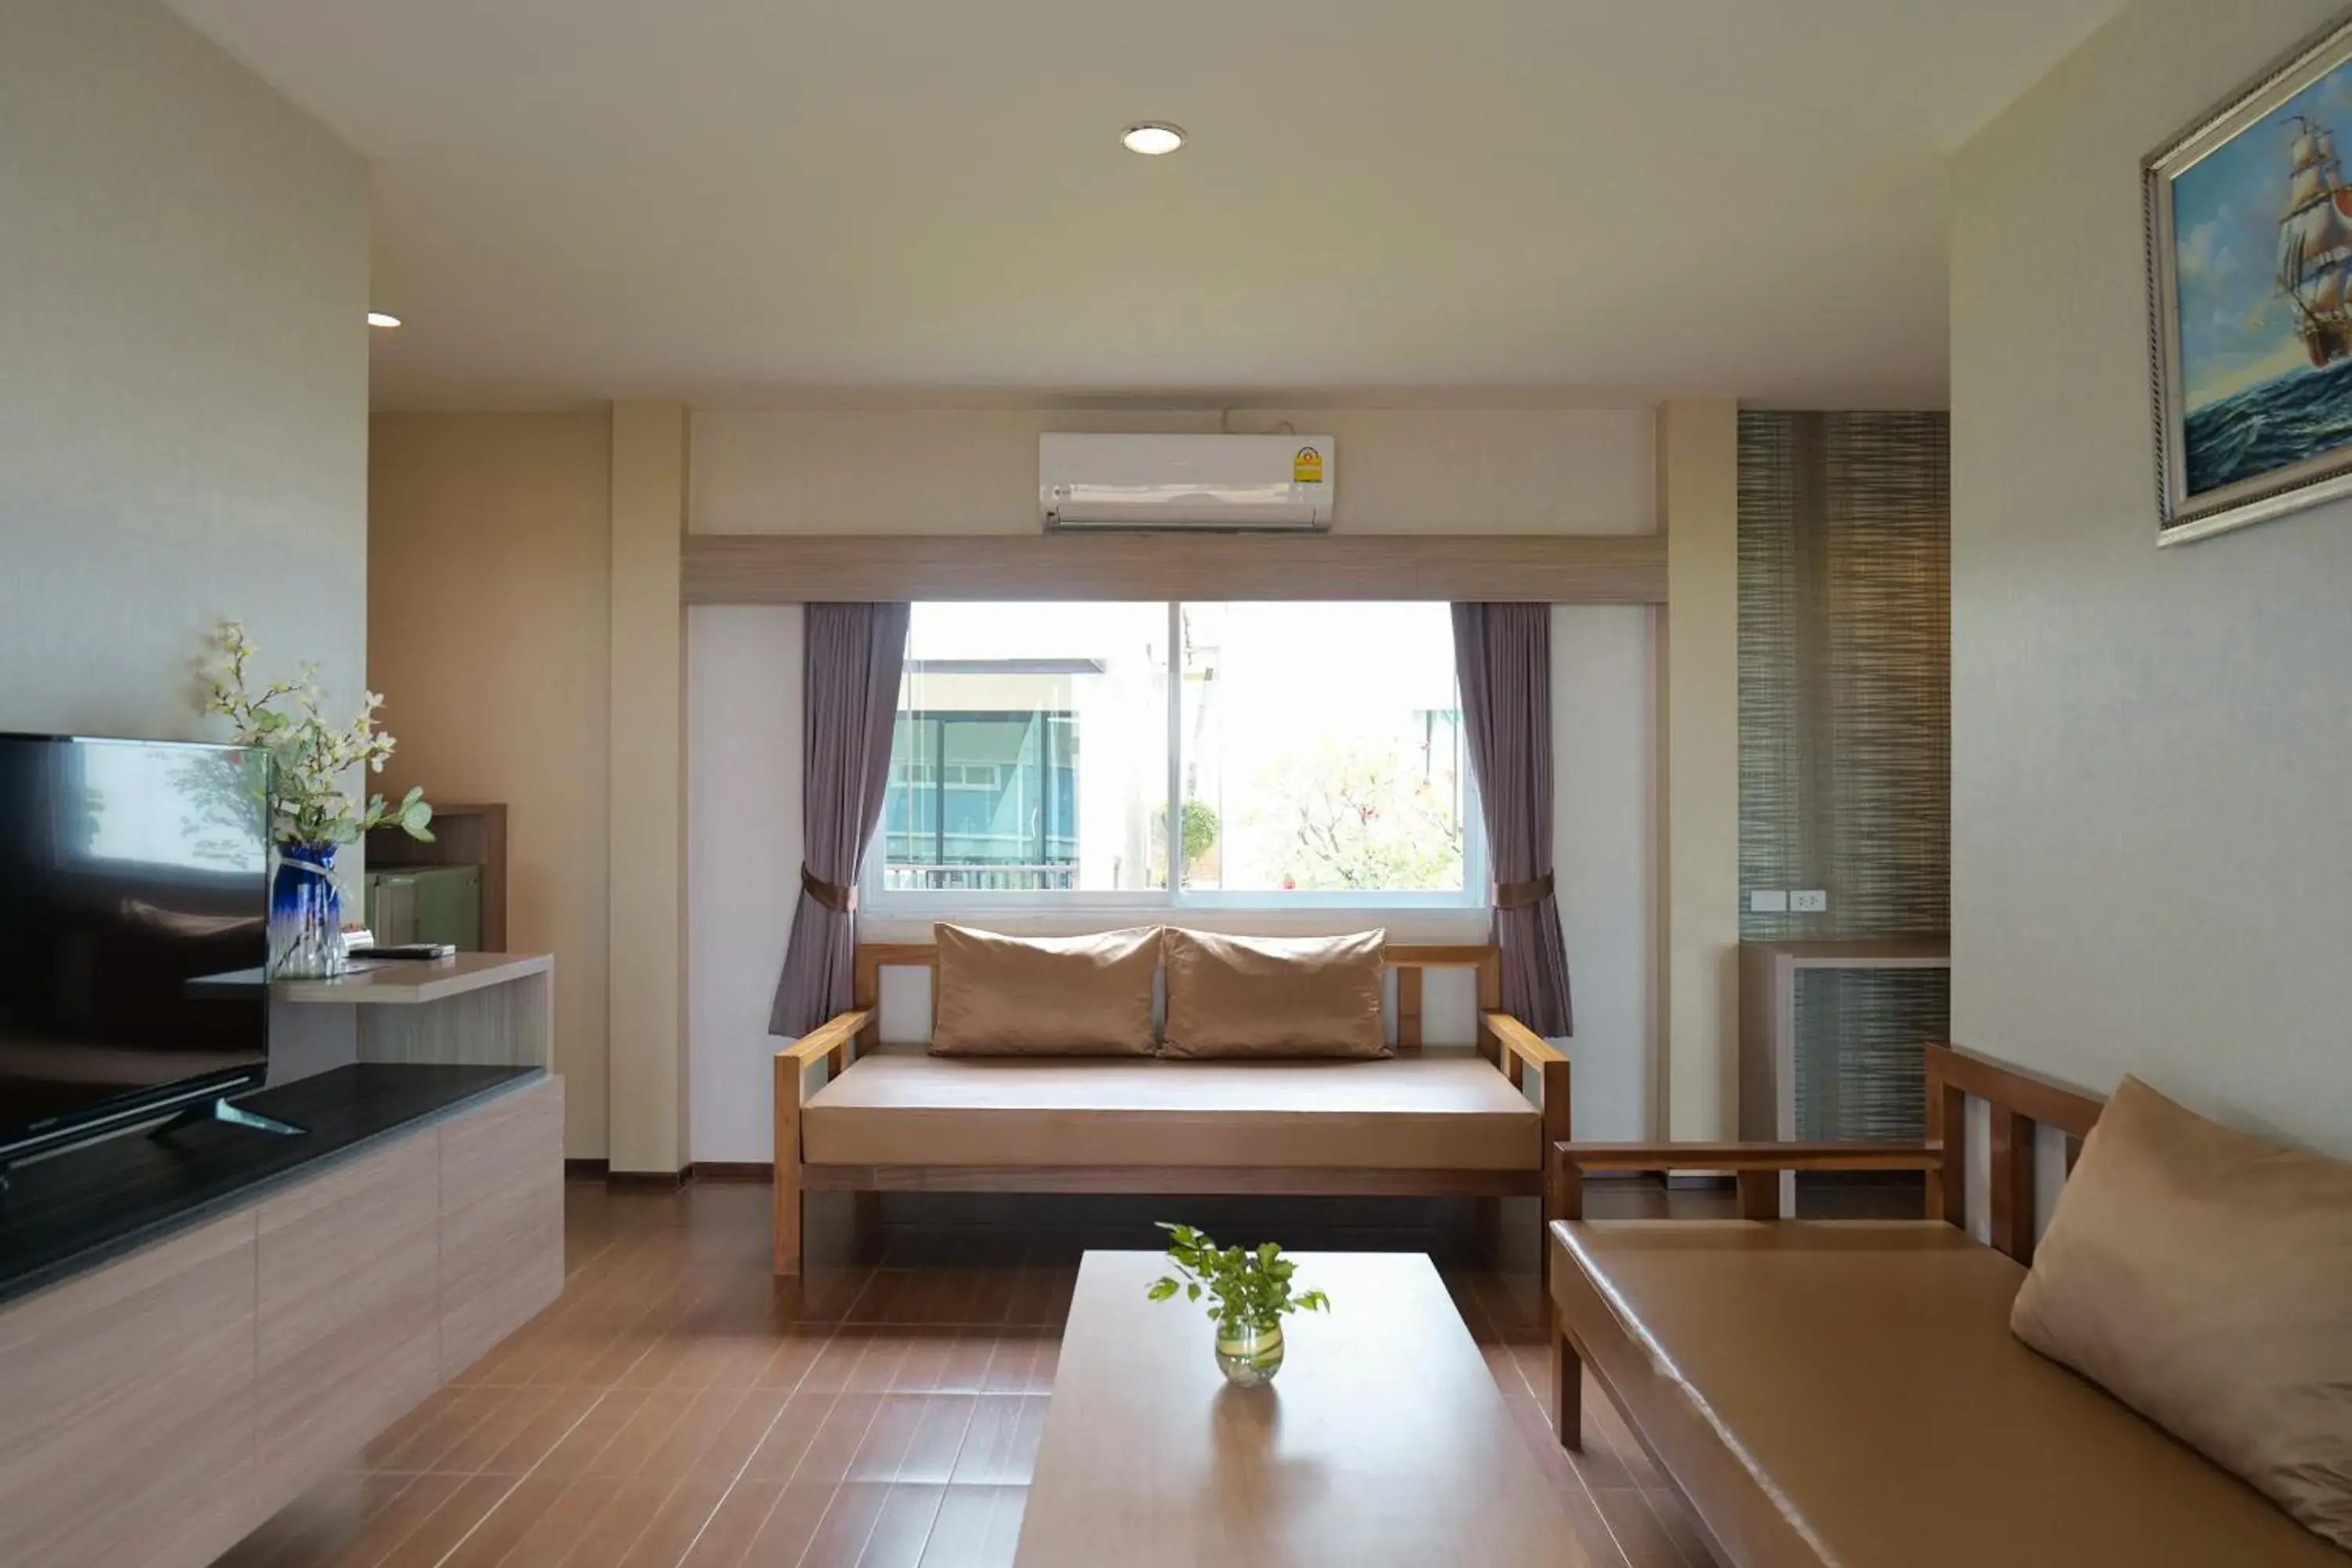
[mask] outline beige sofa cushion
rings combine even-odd
[[[1170,929],[1162,936],[1168,997],[1162,1054],[1173,1058],[1370,1058],[1389,1056],[1382,1017],[1385,933],[1378,931],[1335,937],[1242,938]]]
[[[1023,939],[940,923],[935,930],[938,949],[937,988],[931,1051],[941,1056],[1145,1056],[1154,1052],[1153,988],[1161,949],[1158,928],[1135,929],[1077,937]]]
[[[976,1166],[1511,1170],[1536,1172],[1541,1145],[1539,1115],[1496,1068],[1477,1057],[1427,1057],[1360,1062],[1198,1061],[1148,1059],[954,1058],[886,1051],[861,1058],[813,1097],[803,1110],[803,1158],[816,1164]]]
[[[1555,1223],[1551,1289],[1564,1323],[1649,1449],[1674,1476],[1724,1564],[1854,1568],[1970,1568],[2030,1563],[2105,1568],[2345,1568],[2345,1558],[2242,1483],[2080,1377],[2032,1352],[2008,1331],[2010,1310],[2025,1270],[1945,1223],[1669,1221]]]
[[[2013,1310],[2012,1328],[2028,1345],[2077,1370],[2259,1489],[2322,1537],[2352,1550],[2352,1167],[2249,1135],[2200,1117],[2136,1079],[2126,1079],[2085,1142]]]

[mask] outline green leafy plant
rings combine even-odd
[[[1292,1281],[1295,1265],[1274,1242],[1263,1243],[1254,1248],[1218,1247],[1210,1237],[1189,1226],[1161,1222],[1159,1226],[1171,1236],[1167,1253],[1178,1274],[1160,1278],[1149,1288],[1148,1298],[1154,1301],[1168,1300],[1181,1290],[1188,1301],[1213,1300],[1207,1314],[1225,1329],[1235,1330],[1272,1327],[1281,1316],[1303,1310],[1328,1311],[1331,1304],[1324,1291],[1313,1289],[1295,1294]]]
[[[1216,807],[1197,797],[1188,797],[1182,802],[1181,819],[1181,851],[1184,868],[1196,867],[1216,849],[1222,827]],[[1168,837],[1168,815],[1165,805],[1156,807],[1151,814],[1152,846],[1156,862],[1164,862]],[[1165,870],[1164,863],[1158,869]]]
[[[350,843],[370,829],[391,824],[420,841],[432,842],[432,810],[417,786],[394,804],[372,795],[362,807],[345,790],[341,780],[354,767],[380,773],[395,747],[394,737],[376,730],[374,714],[384,700],[375,692],[365,692],[364,706],[347,726],[331,726],[320,711],[323,696],[315,664],[303,665],[297,679],[274,682],[257,692],[250,688],[247,668],[256,650],[240,622],[226,621],[215,640],[219,658],[208,675],[205,710],[230,720],[237,743],[267,749],[272,763],[268,793],[271,838],[281,845],[320,846]]]

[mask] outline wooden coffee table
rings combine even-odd
[[[1158,1253],[1087,1252],[1079,1273],[1019,1542],[1017,1568],[1195,1568],[1199,1565],[1384,1564],[1588,1568],[1565,1510],[1538,1466],[1433,1267],[1420,1254],[1299,1254],[1298,1285],[1328,1290],[1334,1311],[1286,1318],[1287,1362],[1271,1386],[1249,1391],[1227,1386],[1212,1356],[1213,1326],[1198,1305],[1146,1300],[1147,1285],[1169,1269]]]

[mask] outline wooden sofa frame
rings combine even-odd
[[[859,1195],[861,1224],[871,1220],[871,1203],[883,1192],[960,1192],[1075,1194],[1466,1196],[1483,1201],[1483,1222],[1491,1226],[1497,1199],[1528,1195],[1545,1199],[1544,1223],[1554,1217],[1549,1200],[1564,1188],[1555,1171],[1570,1126],[1570,1062],[1559,1050],[1500,1007],[1499,953],[1488,945],[1390,945],[1384,961],[1396,973],[1397,1051],[1410,1057],[1423,1051],[1423,974],[1432,968],[1470,968],[1476,974],[1477,1051],[1518,1088],[1536,1083],[1545,1169],[1514,1170],[1247,1168],[1213,1166],[1139,1167],[876,1165],[814,1165],[803,1160],[800,1116],[809,1071],[824,1061],[830,1080],[879,1042],[880,974],[889,967],[938,968],[935,944],[860,944],[853,968],[853,1008],[774,1053],[773,1267],[779,1277],[801,1272],[806,1194],[844,1190]]]
[[[1926,1215],[1967,1229],[1967,1100],[1978,1097],[1990,1107],[1990,1237],[1992,1246],[2023,1265],[2032,1263],[2037,1203],[2036,1127],[2045,1122],[2063,1131],[2069,1173],[2105,1102],[2021,1069],[1948,1046],[1930,1043],[1926,1051],[1927,1140],[1917,1146],[1885,1142],[1559,1143],[1551,1166],[1560,1189],[1546,1206],[1561,1219],[1583,1218],[1583,1177],[1592,1173],[1676,1169],[1726,1171],[1737,1176],[1739,1217],[1759,1220],[1780,1218],[1781,1171],[1921,1171],[1927,1173]],[[1581,1375],[1588,1358],[1555,1306],[1549,1307],[1553,1353],[1550,1394],[1555,1430],[1564,1447],[1581,1447]]]

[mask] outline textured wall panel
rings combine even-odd
[[[1740,861],[1743,899],[1748,889],[1827,889],[1827,914],[1740,914],[1745,940],[1944,935],[1948,930],[1950,746],[1948,423],[1942,414],[1747,412],[1739,427]],[[1919,1043],[1948,1029],[1949,985],[1941,973],[1809,975],[1799,984],[1798,1092],[1801,1136],[1916,1137],[1920,1130]]]

